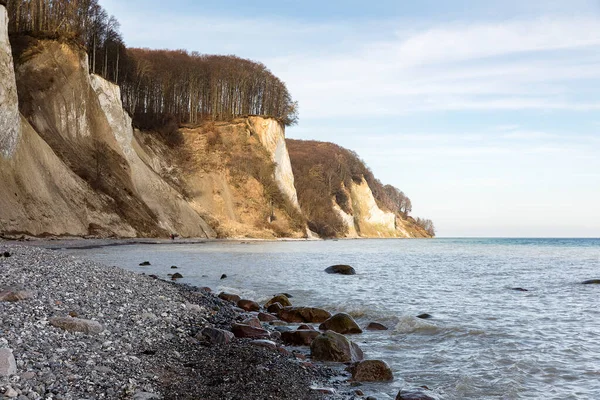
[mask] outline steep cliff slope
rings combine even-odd
[[[0,179],[2,190],[0,190],[0,232],[24,232],[37,235],[50,234],[58,235],[68,233],[78,235],[85,235],[97,232],[100,227],[105,231],[121,236],[135,236],[135,230],[111,210],[113,201],[105,196],[99,196],[80,178],[65,165],[19,113],[17,99],[17,89],[8,38],[6,31],[6,10],[0,5],[0,98],[2,106],[0,113]]]
[[[331,143],[311,141],[288,140],[287,145],[291,160],[300,206],[307,219],[310,229],[325,237],[382,237],[425,238],[430,236],[422,227],[418,226],[413,218],[405,215],[397,210],[392,211],[385,206],[386,194],[381,183],[375,179],[373,175],[355,153]]]
[[[161,150],[162,159],[171,159],[173,163],[167,174],[178,181],[190,204],[202,215],[206,216],[220,237],[258,237],[263,238],[286,237],[303,237],[306,233],[306,225],[299,209],[291,166],[285,143],[284,130],[278,122],[272,119],[259,117],[248,117],[220,123],[211,122],[181,130],[183,144],[174,150]],[[153,148],[158,149],[155,142]]]
[[[90,75],[85,52],[70,43],[20,37],[13,40],[15,68],[6,30],[6,11],[0,5],[0,101],[0,179],[3,189],[0,193],[0,233],[25,233],[36,235],[166,236],[172,232],[187,237],[299,237],[305,235],[305,223],[300,213],[282,126],[275,120],[258,117],[241,118],[231,123],[207,124],[181,130],[182,144],[174,149],[164,145],[154,134],[134,131],[130,117],[123,109],[119,87],[95,75]]]

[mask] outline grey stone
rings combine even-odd
[[[7,377],[17,374],[17,367],[15,359],[12,350],[7,348],[0,348],[0,376]]]
[[[49,319],[50,324],[58,328],[63,329],[70,332],[82,332],[88,334],[97,334],[103,331],[103,326],[99,322],[95,321],[77,318],[69,317],[54,317]]]

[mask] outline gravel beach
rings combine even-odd
[[[35,399],[291,399],[353,398],[350,394],[326,395],[315,388],[332,387],[331,379],[341,372],[296,357],[277,343],[275,347],[258,346],[249,339],[235,339],[223,344],[209,344],[198,334],[206,327],[230,329],[233,322],[249,317],[210,292],[137,274],[115,267],[107,267],[54,251],[0,241],[0,305],[0,398]]]

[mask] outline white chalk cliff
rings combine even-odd
[[[21,130],[20,117],[18,107],[18,99],[15,78],[13,61],[8,34],[8,17],[6,8],[0,4],[0,104],[2,108],[0,115],[0,156],[7,158],[11,157],[15,151]]]

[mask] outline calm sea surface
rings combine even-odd
[[[212,242],[190,245],[135,245],[68,251],[110,265],[117,265],[134,271],[167,275],[175,264],[184,276],[182,282],[234,292],[262,302],[277,292],[291,293],[293,304],[314,306],[351,313],[362,327],[373,320],[390,326],[390,331],[372,332],[352,336],[370,359],[383,359],[391,365],[395,375],[394,383],[366,385],[363,390],[381,398],[394,398],[399,389],[427,386],[443,399],[600,399],[600,285],[580,285],[583,280],[600,277],[600,239],[437,239],[433,240],[350,240],[307,242],[264,242],[234,243]],[[323,269],[336,263],[353,264],[358,274],[354,276],[327,275]],[[428,312],[434,319],[422,320],[414,317]],[[151,267],[139,267],[139,262],[151,260]],[[526,288],[527,292],[510,290],[517,287]],[[222,273],[229,275],[227,279],[219,280]]]

